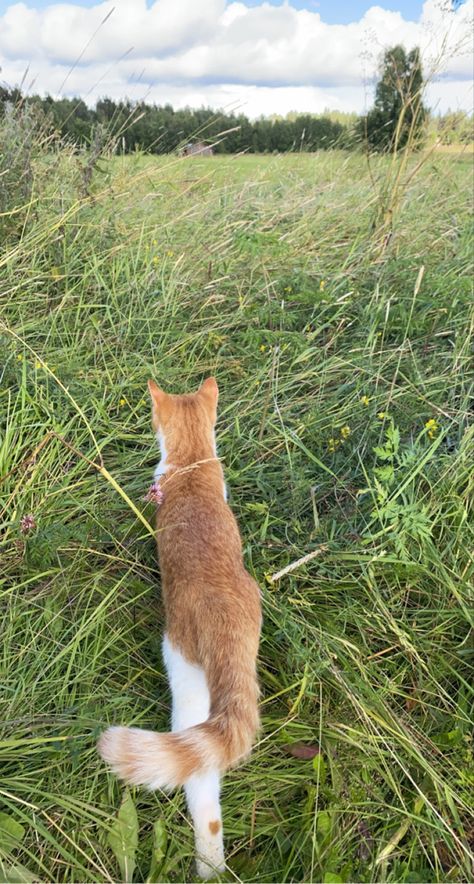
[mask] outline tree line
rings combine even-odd
[[[0,87],[0,106],[17,106],[20,100],[38,114],[65,141],[84,146],[92,145],[98,137],[114,140],[120,150],[126,153],[139,149],[151,153],[170,153],[191,142],[201,141],[212,146],[215,153],[311,151],[338,146],[347,146],[351,136],[349,126],[324,114],[316,116],[310,114],[298,115],[292,119],[285,117],[261,118],[251,122],[244,114],[227,113],[206,108],[187,108],[176,110],[169,104],[160,106],[126,100],[115,101],[109,98],[100,99],[93,108],[87,106],[83,99],[43,97],[36,95],[22,98],[18,91]]]
[[[353,114],[327,111],[320,115],[291,113],[284,116],[262,117],[251,122],[244,114],[217,112],[209,108],[176,110],[169,104],[160,106],[126,100],[100,99],[92,109],[80,98],[56,98],[36,95],[24,97],[19,90],[0,85],[0,116],[12,108],[22,108],[42,121],[43,129],[56,133],[63,141],[98,150],[111,145],[125,153],[139,149],[149,153],[171,153],[192,142],[211,144],[215,153],[262,153],[322,150],[336,147],[350,149],[363,144],[373,151],[397,150],[407,145],[418,147],[426,134],[427,124],[434,125],[422,102],[423,74],[418,48],[408,52],[400,45],[385,51],[380,68],[380,77],[376,87],[374,107],[363,118]],[[448,143],[472,140],[472,126],[469,116],[457,113],[446,115],[444,122],[437,121],[438,135]]]

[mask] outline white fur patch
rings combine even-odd
[[[213,430],[212,439],[214,455],[215,456],[217,457],[217,449],[216,442],[215,433]],[[227,502],[228,497],[226,484],[224,480],[223,485],[223,493],[224,501]]]
[[[189,663],[178,649],[174,648],[166,634],[163,641],[163,658],[167,671],[172,693],[173,706],[172,713],[172,731],[180,731],[207,720],[210,709],[210,700],[206,677],[202,668]]]
[[[184,786],[189,810],[194,824],[198,875],[204,879],[215,876],[216,872],[222,871],[225,865],[224,858],[222,821],[219,797],[220,785],[220,776],[217,769],[210,769],[204,772],[191,776]],[[203,669],[188,662],[178,649],[174,648],[166,634],[163,641],[163,657],[169,678],[173,701],[172,722],[173,731],[179,731],[208,720],[210,708],[210,700],[206,677]]]
[[[156,467],[154,473],[154,477],[156,481],[161,476],[165,475],[169,465],[167,462],[167,453],[165,441],[164,434],[159,430],[156,435],[159,446],[160,447],[161,457],[160,461]]]

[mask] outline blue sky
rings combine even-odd
[[[370,2],[366,0],[322,0],[318,2],[310,0],[291,0],[291,5],[299,9],[308,9],[319,13],[324,21],[331,24],[344,24],[359,20],[369,7],[376,5],[388,10],[401,12],[405,19],[418,19],[423,4],[417,0],[381,0]],[[254,6],[259,4],[260,0],[243,0],[247,6]],[[281,5],[277,0],[273,0],[273,5]]]
[[[323,19],[330,24],[339,23],[343,24],[358,20],[370,6],[378,5],[387,10],[398,11],[407,19],[418,19],[422,6],[421,0],[382,0],[371,2],[364,0],[316,0],[290,0],[290,5],[298,9],[308,9],[315,12],[319,12]],[[55,0],[23,0],[29,6],[37,9],[41,9],[51,4]],[[74,5],[85,7],[93,7],[99,0],[74,0]],[[261,0],[240,0],[250,7],[260,5]],[[0,12],[4,12],[11,1],[0,0]],[[276,6],[281,5],[282,0],[268,0],[271,4]],[[197,3],[203,0],[196,0]]]

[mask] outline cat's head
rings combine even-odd
[[[214,445],[214,428],[217,413],[218,387],[215,377],[210,377],[205,380],[197,391],[189,394],[175,395],[167,393],[152,380],[147,381],[152,403],[152,423],[163,451],[163,443],[168,454],[178,450],[186,456],[200,457],[210,444]]]

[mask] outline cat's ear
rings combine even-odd
[[[156,429],[159,422],[160,414],[163,412],[164,406],[168,398],[167,394],[159,387],[153,379],[148,379],[148,387],[152,402],[152,413],[153,425]]]
[[[218,386],[215,377],[208,377],[202,384],[198,392],[203,397],[209,400],[216,408],[217,404],[219,391],[218,390]]]
[[[208,377],[202,384],[198,391],[199,396],[206,406],[215,422],[216,417],[218,397],[219,392],[217,382],[214,377]]]
[[[159,403],[164,401],[167,394],[159,387],[153,379],[148,379],[148,389],[153,402]]]

